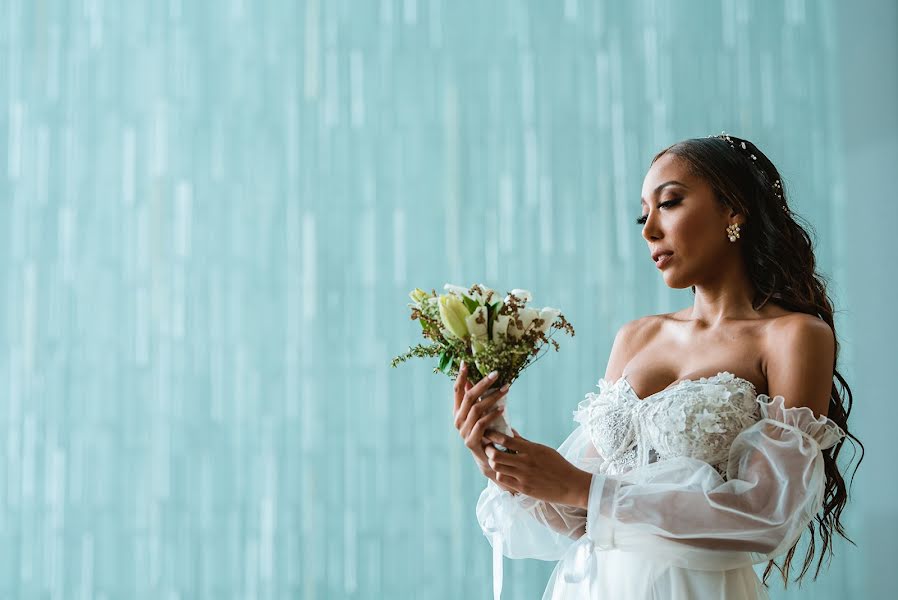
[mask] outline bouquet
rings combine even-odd
[[[552,338],[559,329],[574,337],[574,329],[558,309],[548,307],[540,309],[525,307],[532,297],[528,290],[514,289],[503,299],[497,299],[494,291],[480,284],[475,284],[468,289],[455,285],[445,284],[446,294],[438,295],[434,289],[430,294],[418,288],[409,293],[412,320],[418,320],[422,328],[422,335],[432,343],[416,345],[392,360],[393,367],[412,357],[439,357],[439,362],[433,373],[443,372],[451,378],[456,378],[462,361],[469,365],[467,377],[474,384],[494,370],[498,371],[498,376],[490,388],[477,401],[489,397],[506,383],[512,384],[524,369],[544,355],[541,351],[551,343],[557,352],[560,345]],[[515,435],[501,414],[493,423],[493,428],[511,437]],[[496,408],[505,404],[505,398],[498,400]],[[503,446],[496,444],[497,449],[505,451]]]

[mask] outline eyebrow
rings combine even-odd
[[[657,196],[660,191],[664,188],[671,185],[678,185],[688,189],[688,186],[676,180],[670,180],[661,184],[654,189],[653,195]],[[641,205],[646,204],[645,199],[641,197]]]

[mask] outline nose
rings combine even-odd
[[[657,215],[655,210],[650,210],[641,232],[643,237],[647,241],[652,241],[662,238],[662,233],[658,221]]]

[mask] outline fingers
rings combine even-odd
[[[501,488],[514,494],[521,493],[523,486],[523,481],[513,474],[505,472],[494,472],[495,481]]]
[[[487,428],[504,413],[504,409],[500,408],[488,412],[472,423],[466,423],[462,428],[463,432],[462,436],[465,440],[466,446],[476,451],[485,461],[486,457],[482,453],[483,445],[481,441],[487,438],[487,443],[490,443],[486,436]]]
[[[497,377],[493,378],[486,376],[464,392],[463,398],[458,410],[456,412],[456,427],[458,428],[465,419],[470,408],[477,402],[481,395],[495,383]]]
[[[526,442],[519,437],[514,437],[506,435],[498,431],[492,430],[483,435],[492,442],[497,443],[509,449],[520,453],[522,450],[526,450]]]
[[[512,476],[505,474],[501,475],[489,467],[489,465],[485,462],[480,465],[481,472],[485,475],[484,476],[496,483],[498,487],[515,495],[521,493],[521,490],[508,484],[513,480]],[[515,481],[516,486],[520,487],[520,482]]]
[[[498,378],[498,371],[493,371],[493,372],[484,376],[481,380],[474,384],[467,394],[473,394],[475,398],[479,397],[481,395],[492,386],[493,386]]]
[[[462,361],[454,386],[454,410],[456,413],[459,409],[465,394],[469,387],[467,379],[467,367],[466,362]]]
[[[517,455],[498,450],[494,445],[490,444],[484,448],[484,453],[487,457],[488,463],[492,469],[501,472],[518,472],[520,469],[520,459]]]
[[[504,410],[500,408],[482,416],[473,426],[470,431],[465,437],[467,447],[478,457],[484,462],[488,461],[484,450],[485,430],[489,424],[503,414]],[[487,444],[490,444],[489,440],[485,440]]]
[[[492,394],[488,397],[476,402],[470,409],[460,429],[466,439],[473,431],[477,423],[483,416],[491,413],[499,400],[507,395],[509,388],[506,387],[504,390],[500,390]],[[474,439],[479,439],[479,435]]]

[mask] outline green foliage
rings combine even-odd
[[[445,374],[451,378],[456,378],[462,359],[468,364],[468,380],[475,384],[494,369],[500,373],[495,385],[513,382],[525,368],[543,356],[550,343],[557,352],[560,345],[552,338],[559,329],[574,337],[574,329],[561,313],[545,332],[537,330],[545,322],[538,318],[534,319],[530,328],[518,340],[502,334],[493,342],[493,325],[498,315],[508,315],[514,322],[521,323],[519,312],[525,304],[512,297],[507,304],[503,301],[485,304],[487,315],[487,341],[478,346],[477,356],[474,356],[470,339],[460,339],[443,335],[443,328],[438,306],[429,299],[440,297],[433,291],[431,295],[411,305],[412,310],[411,319],[420,321],[423,335],[435,343],[428,345],[419,344],[393,359],[390,366],[395,367],[413,357],[438,357],[438,365],[433,372]],[[462,294],[461,299],[470,315],[481,305],[472,298]]]

